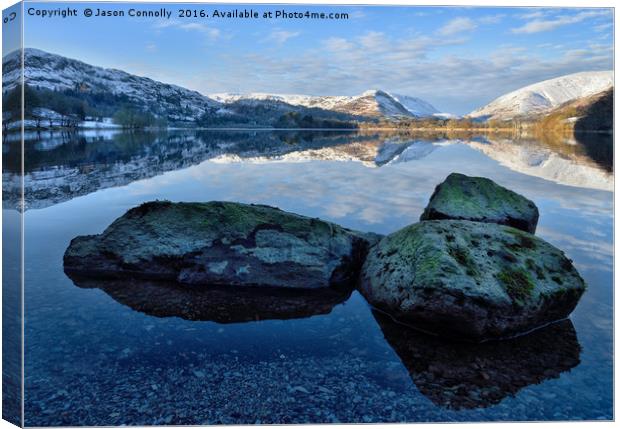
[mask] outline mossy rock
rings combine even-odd
[[[64,256],[65,271],[85,276],[123,278],[130,276],[146,279],[168,280],[197,285],[231,285],[313,289],[324,287],[347,287],[355,282],[369,246],[378,236],[356,232],[322,220],[289,213],[273,207],[226,202],[188,203],[155,201],[146,203],[132,209],[116,220],[100,235],[78,237],[72,240]]]
[[[527,232],[535,233],[539,215],[538,209],[534,203],[526,198],[510,190],[498,185],[490,179],[479,177],[471,177],[456,173],[452,173],[440,184],[436,188],[426,208],[421,216],[420,220],[440,220],[444,219],[467,220],[508,225]]]
[[[508,226],[460,220],[422,221],[385,237],[371,249],[362,270],[360,289],[371,305],[388,313],[397,320],[433,333],[477,341],[514,336],[566,317],[571,313],[585,289],[585,283],[564,253],[543,240],[523,231]]]

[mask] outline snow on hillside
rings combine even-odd
[[[423,117],[432,116],[439,112],[432,105],[418,98],[392,94],[379,90],[370,90],[355,96],[313,96],[289,94],[270,94],[262,93],[234,94],[228,93],[205,96],[197,92],[174,85],[158,82],[149,78],[136,76],[120,70],[104,68],[90,65],[80,61],[32,48],[25,48],[24,53],[25,61],[24,76],[27,84],[33,87],[58,91],[70,90],[85,93],[100,93],[126,97],[136,106],[159,117],[164,117],[175,122],[192,122],[206,113],[217,115],[231,115],[235,114],[232,102],[253,106],[283,107],[274,104],[279,103],[309,108],[314,108],[357,116],[372,117]],[[12,89],[20,79],[20,51],[15,51],[3,57],[3,92]]]
[[[210,94],[209,97],[219,102],[226,104],[240,102],[247,104],[269,101],[286,103],[292,105],[329,110],[361,116],[389,116],[393,117],[402,116],[431,116],[438,111],[430,104],[420,99],[406,96],[396,96],[380,90],[368,90],[360,95],[354,96],[315,96],[292,94],[249,93],[245,94],[231,93]]]
[[[437,109],[429,103],[419,98],[391,93],[392,98],[393,98],[407,109],[413,116],[420,117],[428,117],[433,116],[440,113]]]
[[[24,52],[25,62],[24,75],[26,83],[30,86],[55,90],[78,89],[82,92],[102,92],[126,96],[132,101],[159,115],[165,115],[178,121],[191,120],[214,108],[219,108],[220,104],[197,92],[174,85],[161,83],[145,77],[136,76],[123,71],[93,66],[82,62],[32,48],[25,48]],[[3,91],[9,90],[19,82],[20,66],[20,51],[14,51],[3,57]]]
[[[572,74],[536,83],[506,94],[496,99],[487,105],[474,111],[467,116],[474,118],[487,119],[511,119],[515,117],[544,113],[566,102],[593,95],[609,88],[613,85],[613,71],[602,71],[600,72],[584,72]]]

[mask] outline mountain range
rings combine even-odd
[[[313,96],[290,94],[276,94],[256,93],[242,94],[226,93],[209,95],[210,98],[225,104],[238,103],[255,104],[265,102],[280,102],[295,106],[301,106],[309,108],[316,108],[350,114],[363,117],[376,117],[381,116],[396,117],[401,116],[428,117],[440,113],[437,109],[429,103],[418,98],[388,93],[380,90],[369,90],[357,96]]]
[[[392,94],[379,90],[370,90],[356,96],[318,96],[263,94],[216,94],[208,96],[174,85],[158,82],[149,78],[136,76],[120,70],[92,66],[83,62],[28,47],[24,51],[24,80],[32,91],[37,101],[38,112],[48,117],[54,112],[64,114],[62,110],[85,117],[112,117],[116,111],[124,108],[161,118],[174,125],[186,124],[211,125],[235,124],[269,126],[276,126],[279,122],[292,120],[294,125],[306,116],[325,121],[331,126],[338,125],[337,121],[347,122],[383,117],[426,117],[438,113],[437,109],[423,100],[413,97]],[[8,93],[17,86],[21,73],[20,51],[14,51],[3,58],[3,92]]]
[[[426,118],[445,119],[455,116],[443,113],[426,101],[415,97],[374,89],[355,96],[312,96],[308,95],[253,93],[244,94],[224,93],[204,95],[196,91],[138,76],[119,70],[93,66],[83,62],[31,48],[24,49],[27,114],[38,128],[42,121],[54,125],[66,125],[61,118],[98,119],[99,124],[105,122],[103,118],[114,118],[116,123],[140,126],[154,125],[211,127],[216,126],[237,126],[291,128],[355,128],[358,123],[368,121]],[[497,120],[534,119],[547,114],[569,102],[586,98],[610,89],[613,85],[613,71],[598,71],[577,73],[533,84],[503,95],[464,117],[475,121]],[[11,92],[17,87],[21,74],[20,51],[15,51],[3,57],[3,92],[9,101]],[[21,112],[16,95],[16,103],[9,104],[2,122],[15,121]],[[15,111],[12,116],[10,108],[12,104]]]

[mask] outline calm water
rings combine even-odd
[[[599,137],[586,142],[514,140],[503,138],[433,139],[389,134],[236,132],[145,134],[34,135],[26,145],[26,174],[25,409],[27,426],[68,425],[438,421],[612,419],[612,274],[613,178],[610,141]],[[275,205],[285,210],[329,220],[357,230],[390,233],[417,220],[436,185],[452,172],[488,177],[532,199],[541,210],[537,234],[566,252],[590,286],[570,320],[518,340],[484,347],[454,344],[419,335],[374,313],[358,293],[303,308],[290,299],[291,307],[283,311],[258,298],[238,299],[223,292],[201,298],[204,312],[195,321],[165,306],[171,290],[147,285],[133,285],[75,284],[62,271],[62,254],[74,236],[99,233],[126,210],[146,200],[198,201],[224,200]],[[5,191],[5,227],[16,221],[17,195]],[[14,144],[6,141],[3,152],[9,169],[16,166]],[[5,183],[12,173],[4,171]]]

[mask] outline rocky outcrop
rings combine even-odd
[[[348,299],[352,291],[339,291],[331,288],[309,289],[269,288],[214,286],[203,288],[195,288],[173,282],[133,279],[100,279],[70,275],[75,285],[81,288],[98,288],[119,303],[139,312],[156,317],[176,317],[193,321],[211,321],[224,324],[268,320],[282,320],[303,318],[330,313],[334,307]]]
[[[420,392],[438,406],[456,410],[484,408],[498,404],[508,396],[514,395],[525,387],[559,377],[564,372],[576,367],[580,362],[580,346],[572,322],[565,320],[547,326],[530,334],[509,340],[479,344],[449,341],[435,336],[426,335],[395,322],[385,315],[375,311],[374,315],[386,339],[403,363]]]
[[[533,202],[514,192],[498,185],[490,179],[479,177],[471,177],[456,173],[451,173],[442,184],[437,186],[426,208],[421,216],[420,220],[433,220],[452,219],[494,223],[511,226],[531,233],[535,232],[539,215],[538,210]]]
[[[430,219],[437,215],[442,220],[425,220],[384,237],[353,231],[331,223],[282,211],[274,207],[226,202],[191,203],[149,202],[130,210],[115,221],[100,235],[78,237],[72,240],[64,256],[65,271],[80,287],[100,287],[118,301],[149,314],[181,317],[193,320],[241,321],[269,318],[301,317],[327,312],[343,298],[341,292],[335,295],[309,292],[350,291],[356,284],[371,305],[401,322],[434,334],[478,342],[514,337],[566,318],[573,310],[587,287],[572,263],[561,250],[525,231],[534,230],[538,217],[536,206],[529,200],[486,179],[452,174],[436,190],[422,218]]]
[[[331,287],[346,287],[354,284],[370,244],[376,241],[378,237],[349,230],[328,222],[285,212],[274,207],[225,202],[191,203],[176,203],[157,201],[145,203],[129,211],[115,221],[100,235],[78,237],[72,240],[63,258],[66,272],[89,276],[126,278],[132,276],[145,279],[171,280],[186,284],[269,287],[312,289]]]
[[[397,320],[436,334],[479,341],[514,336],[568,316],[574,308],[585,289],[585,283],[563,252],[535,236],[511,227],[501,225],[459,220],[422,221],[387,236],[371,249],[362,270],[360,289],[371,305],[388,313]]]

